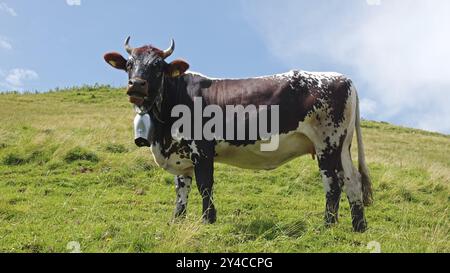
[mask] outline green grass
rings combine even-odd
[[[352,233],[349,206],[343,194],[339,225],[326,229],[323,224],[324,195],[316,161],[308,157],[301,157],[273,171],[248,171],[220,164],[216,164],[215,204],[218,210],[218,222],[212,225],[203,225],[200,220],[201,210],[200,196],[194,187],[191,193],[187,219],[171,223],[175,196],[172,176],[154,165],[149,149],[134,147],[132,124],[134,113],[123,91],[105,86],[89,86],[40,94],[0,94],[0,252],[68,252],[68,242],[79,242],[82,252],[370,252],[366,245],[372,241],[380,242],[382,252],[450,252],[450,214],[449,210],[450,152],[450,136],[368,121],[362,122],[367,158],[374,184],[375,204],[366,210],[370,230],[363,234]]]

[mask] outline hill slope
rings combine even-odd
[[[450,168],[450,137],[428,132],[398,127],[383,123],[363,122],[363,131],[367,158],[374,183],[375,204],[366,210],[370,229],[364,234],[352,233],[349,207],[343,193],[339,224],[329,229],[323,227],[324,194],[316,162],[309,157],[301,157],[274,171],[249,171],[218,164],[216,168],[215,198],[219,221],[213,225],[200,224],[201,205],[199,193],[193,187],[186,221],[170,223],[175,197],[172,176],[154,165],[148,149],[134,147],[132,121],[134,113],[122,90],[99,86],[80,88],[42,94],[0,94],[0,251],[39,252],[69,252],[68,243],[74,241],[79,243],[83,252],[139,252],[223,252],[238,251],[261,252],[370,252],[366,245],[373,240],[379,242],[383,252],[450,252],[449,194]]]

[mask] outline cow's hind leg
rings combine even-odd
[[[338,146],[332,146],[328,143],[327,147],[323,149],[317,151],[319,166],[324,186],[324,189],[326,197],[325,221],[325,225],[330,226],[338,221],[338,215],[339,203],[341,195],[342,189],[342,182],[341,176],[343,172],[340,155],[341,151],[340,145]]]
[[[352,162],[351,154],[350,150],[351,134],[342,152],[342,160],[344,172],[344,190],[346,193],[351,209],[352,223],[354,231],[360,232],[364,232],[367,228],[367,224],[364,213],[363,195],[361,179],[359,172],[357,171]]]
[[[175,218],[184,217],[186,214],[189,193],[191,188],[192,181],[192,177],[188,176],[177,175],[179,176],[175,176],[176,196],[176,206],[175,210],[174,215]]]

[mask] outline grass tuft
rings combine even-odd
[[[65,156],[64,155],[64,160],[68,163],[73,163],[71,162],[82,160],[91,162],[96,163],[100,160],[96,153],[93,152],[87,149],[80,147],[75,147],[67,152]]]
[[[128,152],[128,149],[124,146],[125,145],[119,144],[110,143],[106,145],[105,148],[106,151],[112,153],[124,153]]]
[[[27,161],[25,156],[24,155],[12,152],[9,152],[3,159],[3,164],[10,166],[17,166],[23,164],[27,163],[25,162]]]

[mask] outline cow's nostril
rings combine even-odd
[[[130,86],[133,85],[133,81],[131,80],[130,79],[128,83]]]

